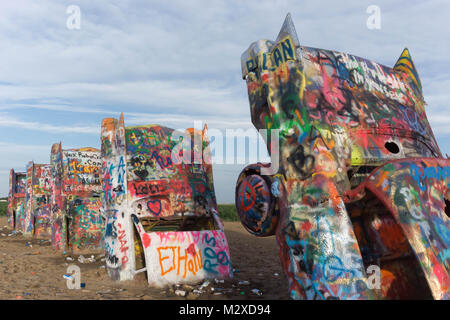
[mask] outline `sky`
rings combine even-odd
[[[408,47],[419,73],[427,106],[427,115],[442,152],[450,154],[450,0],[409,1],[262,1],[222,1],[58,0],[0,1],[0,137],[0,196],[7,196],[9,169],[24,170],[27,162],[49,163],[51,144],[62,141],[63,149],[85,147],[100,147],[100,127],[103,117],[117,117],[124,112],[126,126],[155,123],[177,129],[192,127],[195,121],[206,122],[210,130],[241,129],[246,130],[252,128],[246,85],[241,76],[240,57],[252,42],[261,39],[275,40],[287,13],[291,13],[301,45],[346,52],[393,67],[404,47]],[[236,179],[245,164],[214,165],[214,176],[216,195],[219,203],[233,203]],[[380,8],[380,29],[368,29],[367,21],[371,14],[366,11],[371,4]],[[72,20],[71,4],[80,8],[79,29],[67,27]]]

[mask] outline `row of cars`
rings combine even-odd
[[[184,133],[158,125],[125,127],[123,114],[120,119],[108,118],[102,121],[101,150],[91,148],[63,149],[60,142],[51,147],[50,164],[29,163],[25,173],[11,170],[8,212],[8,220],[11,227],[27,236],[50,239],[55,250],[77,254],[102,250],[105,254],[108,275],[115,280],[132,280],[136,273],[146,271],[150,285],[161,286],[173,283],[190,283],[210,278],[222,279],[232,277],[232,265],[227,241],[218,212],[214,189],[211,164],[204,160],[210,153],[206,126],[203,130],[188,129]],[[176,161],[177,156],[183,157],[183,151],[194,159],[199,152],[202,156],[200,163]],[[190,142],[200,140],[200,150]],[[180,137],[184,137],[184,149],[180,147]]]
[[[61,143],[56,143],[51,148],[50,164],[41,164],[31,161],[27,164],[25,172],[10,171],[9,185],[8,222],[11,228],[17,231],[21,231],[24,235],[43,239],[47,238],[51,240],[55,249],[76,253],[88,250],[98,250],[101,246],[103,223],[101,216],[101,180],[100,173],[101,167],[100,150],[94,148],[62,149]]]

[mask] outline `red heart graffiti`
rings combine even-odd
[[[144,233],[143,232],[142,240],[144,247],[145,248],[149,247],[151,243],[151,239],[149,235],[150,234]]]
[[[147,206],[151,213],[157,216],[161,213],[161,200],[157,200],[159,199],[155,200],[151,200],[147,202]]]

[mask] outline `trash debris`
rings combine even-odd
[[[239,269],[235,268],[237,269],[233,269],[233,273],[239,273],[240,272]]]
[[[75,260],[71,257],[69,256],[65,258],[67,259],[65,260],[69,261],[73,261]]]
[[[214,292],[213,296],[214,295],[221,295],[223,293],[219,292]]]
[[[24,296],[28,296],[32,294],[31,293],[24,293]]]
[[[204,282],[203,283],[199,288],[200,290],[206,287],[211,283],[209,282],[211,281],[207,280]]]
[[[223,280],[215,279],[213,280],[217,283],[224,283],[224,280],[222,279]]]
[[[73,277],[71,275],[67,274],[63,275],[63,278],[67,280],[73,280]]]
[[[241,290],[240,295],[244,295],[245,293],[246,292],[242,291]]]
[[[82,255],[81,254],[78,258],[78,260],[79,262],[84,264],[85,263],[91,263],[96,261],[94,256],[92,255],[91,257],[87,258]]]
[[[182,290],[175,290],[175,294],[179,296],[183,296],[183,298],[186,294],[186,291]]]
[[[263,295],[262,294],[262,292],[258,289],[254,288],[256,289],[252,289],[251,292],[259,296]]]
[[[274,275],[275,276],[279,276],[279,274],[275,272]]]
[[[250,283],[251,282],[245,280],[243,281],[239,281],[238,285],[249,285]]]
[[[3,233],[0,235],[5,236],[7,235]]]
[[[80,288],[85,288],[86,284],[84,283],[80,283]]]

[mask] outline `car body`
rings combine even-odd
[[[27,167],[27,189],[26,200],[27,217],[29,217],[30,223],[26,224],[27,228],[26,235],[30,230],[35,238],[50,238],[51,232],[51,210],[50,201],[53,185],[53,180],[51,176],[51,166],[48,164],[37,164],[31,161]]]
[[[51,150],[51,156],[52,176],[54,180],[54,186],[51,200],[53,221],[51,238],[52,244],[55,249],[73,253],[94,252],[103,250],[104,219],[102,218],[101,207],[102,184],[100,174],[101,163],[100,150],[90,147],[71,149],[62,149],[61,143],[54,143]]]
[[[18,231],[23,231],[25,212],[25,198],[26,172],[15,172],[14,169],[11,169],[9,179],[9,189],[8,202],[7,213],[8,223],[11,229]]]
[[[450,160],[443,158],[426,115],[421,83],[408,49],[404,50],[393,68],[346,53],[301,46],[290,15],[288,14],[276,41],[262,40],[252,43],[241,57],[242,74],[247,84],[252,121],[256,128],[267,130],[267,146],[272,159],[279,159],[278,165],[258,163],[245,168],[239,177],[236,188],[236,206],[243,225],[252,233],[259,236],[276,235],[279,246],[281,262],[289,284],[289,294],[294,299],[449,299],[449,206]],[[379,286],[372,286],[371,280],[379,276]],[[272,139],[274,131],[280,139]]]
[[[206,129],[196,131],[192,129],[182,132],[158,125],[125,127],[122,114],[121,119],[107,118],[102,121],[102,147],[104,195],[104,210],[107,217],[107,224],[105,234],[105,251],[108,275],[115,280],[132,280],[137,272],[146,271],[149,284],[153,286],[162,286],[178,283],[191,283],[210,278],[225,278],[232,277],[232,265],[227,241],[218,212],[214,189],[211,163],[204,160],[209,154],[209,142]],[[186,162],[180,156],[179,136],[185,142],[192,157],[203,156],[198,163],[192,163],[190,156]],[[200,143],[191,145],[194,136]]]
[[[25,236],[32,236],[38,238],[50,236],[51,224],[50,202],[49,202],[52,189],[52,180],[50,174],[50,165],[46,164],[37,164],[32,161],[29,161],[26,167],[25,194],[25,207],[22,225],[22,231]]]

